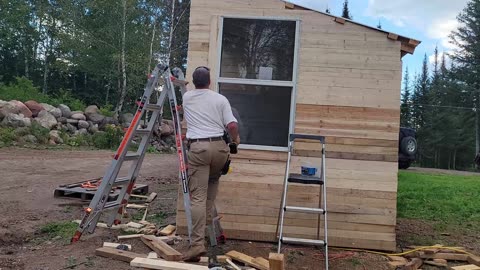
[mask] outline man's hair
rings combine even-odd
[[[193,73],[192,78],[193,76],[193,83],[197,89],[203,89],[209,87],[210,83],[210,72],[209,68],[201,66],[202,67],[197,67]]]

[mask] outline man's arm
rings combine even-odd
[[[227,127],[228,132],[234,143],[235,143],[238,145],[240,144],[240,140],[239,133],[238,125],[236,122],[232,122],[228,124]]]
[[[222,111],[222,115],[225,127],[226,127],[229,134],[233,142],[237,144],[237,145],[240,144],[239,130],[237,120],[234,116],[231,108],[230,104],[226,98],[225,97]]]

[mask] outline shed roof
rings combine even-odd
[[[402,58],[406,54],[410,53],[410,55],[414,53],[415,49],[421,42],[421,41],[384,30],[347,19],[327,13],[305,7],[305,6],[294,3],[287,0],[282,0],[285,4],[285,8],[290,9],[301,9],[313,11],[334,18],[334,21],[343,24],[347,21],[351,23],[365,27],[376,31],[381,32],[386,34],[386,38],[394,40],[398,40],[401,42],[401,46]]]

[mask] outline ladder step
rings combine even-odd
[[[290,212],[296,212],[309,213],[324,214],[325,212],[325,210],[320,208],[313,208],[303,207],[289,206],[285,206],[285,211]]]
[[[145,107],[147,110],[154,111],[158,111],[162,109],[162,106],[155,104],[146,104]]]
[[[318,185],[323,185],[324,182],[323,181],[321,178],[313,176],[309,176],[298,174],[290,174],[288,178],[288,182],[293,183],[305,184]]]
[[[126,177],[120,177],[122,178],[117,178],[115,182],[113,183],[113,187],[116,187],[124,185],[129,184],[129,183],[131,180],[130,178]]]
[[[282,243],[297,244],[309,245],[316,246],[326,246],[326,242],[322,240],[308,239],[296,238],[286,237],[282,237],[281,239]]]
[[[151,130],[147,129],[137,129],[135,133],[137,135],[149,135],[151,132]]]
[[[137,160],[139,159],[141,155],[136,152],[132,152],[134,153],[127,153],[124,158],[125,161]]]

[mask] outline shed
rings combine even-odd
[[[288,138],[289,133],[326,135],[327,146],[327,177],[329,245],[382,250],[395,250],[396,244],[397,167],[400,114],[400,90],[402,74],[402,57],[408,53],[413,53],[419,41],[279,0],[191,0],[187,80],[197,66],[208,66],[211,70],[212,88],[228,98],[240,122],[242,144],[238,154],[232,156],[232,172],[221,178],[217,206],[227,238],[276,242],[276,229],[283,186]],[[317,233],[317,219],[315,215],[300,213],[286,213],[285,234],[292,237],[315,238]],[[295,143],[292,169],[298,171],[303,163],[321,164],[321,145],[305,141]],[[318,207],[319,189],[308,186],[293,186],[289,193],[289,204],[310,207]],[[186,221],[180,196],[177,220],[178,232],[186,234]]]

